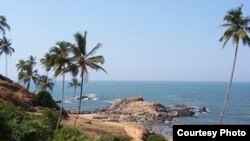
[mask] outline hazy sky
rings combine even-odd
[[[19,59],[27,58],[31,54],[35,56],[39,59],[58,41],[65,40],[73,42],[73,34],[77,31],[81,32],[88,31],[88,50],[100,41],[104,46],[98,53],[104,55],[106,60],[105,67],[108,71],[108,75],[101,72],[97,73],[93,72],[90,75],[90,80],[154,80],[169,81],[173,80],[178,81],[228,81],[231,70],[234,52],[234,48],[229,43],[224,50],[218,40],[224,30],[218,27],[223,23],[223,17],[228,10],[244,4],[244,13],[250,16],[250,2],[246,0],[158,0],[74,0],[67,1],[57,0],[43,0],[39,1],[29,0],[22,1],[18,0],[1,0],[0,15],[5,15],[12,30],[6,35],[13,41],[13,47],[17,50],[9,60],[9,76],[13,79],[17,79],[17,72],[15,66]],[[240,46],[235,79],[238,81],[250,81],[250,48],[245,46]],[[4,56],[0,56],[1,62],[0,73],[5,74],[4,63]],[[44,73],[42,67],[38,66],[39,73]]]

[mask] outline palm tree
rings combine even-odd
[[[38,77],[37,86],[39,91],[44,91],[51,92],[54,86],[53,80],[46,75],[39,75]]]
[[[70,60],[68,59],[70,51],[70,48],[71,44],[67,42],[61,41],[63,42],[57,42],[55,46],[51,49],[49,54],[45,55],[46,57],[46,58],[43,62],[47,68],[45,69],[50,70],[50,68],[53,68],[54,72],[54,76],[56,77],[60,75],[62,75],[63,79],[62,89],[61,100],[60,111],[56,128],[58,128],[61,120],[61,116],[63,107],[64,97],[65,77],[66,69],[69,65],[70,64]]]
[[[11,45],[10,40],[8,40],[5,36],[1,39],[0,40],[0,54],[1,56],[4,52],[5,56],[5,75],[7,78],[8,69],[7,65],[8,67],[7,61],[8,63],[7,59],[7,55],[10,55],[10,57],[15,50],[13,50],[15,49],[11,47]]]
[[[52,66],[52,62],[51,59],[52,57],[50,53],[46,53],[43,58],[40,59],[40,62],[44,68],[45,68],[46,72],[50,71]]]
[[[228,11],[224,18],[225,23],[221,25],[222,27],[226,28],[224,33],[222,37],[221,37],[219,41],[222,42],[223,42],[223,47],[225,46],[230,39],[232,39],[233,44],[235,47],[235,51],[233,65],[231,74],[229,84],[225,98],[220,118],[219,124],[222,124],[222,122],[225,111],[228,101],[231,90],[234,74],[236,62],[238,50],[238,47],[241,40],[244,46],[245,45],[247,44],[249,47],[250,45],[250,39],[248,35],[248,32],[250,32],[250,26],[249,28],[250,19],[249,17],[245,17],[242,12],[242,9],[243,5],[241,6],[236,8]]]
[[[74,87],[74,94],[73,99],[75,97],[76,93],[77,86],[78,88],[80,85],[80,83],[79,83],[77,78],[73,78],[71,82],[68,83],[68,87]]]
[[[24,85],[27,84],[26,88],[29,90],[31,81],[33,81],[34,84],[36,84],[38,79],[37,72],[36,68],[35,70],[34,68],[36,64],[36,58],[32,56],[30,56],[28,60],[24,61],[26,60],[19,60],[19,63],[15,66],[17,66],[17,70],[19,71],[18,76],[18,80],[24,84]]]
[[[5,34],[5,29],[6,29],[10,30],[10,26],[7,24],[7,20],[4,16],[0,15],[0,30],[3,34],[4,36]]]
[[[87,33],[85,30],[84,37],[82,34],[78,33],[77,33],[74,35],[75,41],[76,42],[73,48],[74,57],[71,58],[71,61],[75,62],[80,68],[81,74],[81,84],[80,97],[77,115],[75,120],[74,125],[75,127],[81,108],[81,104],[82,100],[81,98],[83,95],[83,87],[84,79],[87,79],[88,75],[88,68],[90,68],[96,70],[101,70],[105,72],[107,71],[100,65],[104,64],[104,57],[100,55],[96,56],[93,56],[96,52],[101,46],[101,44],[99,43],[89,52],[87,54],[86,49],[86,39]]]

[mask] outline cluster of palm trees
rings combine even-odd
[[[6,28],[8,30],[10,30],[10,26],[7,23],[7,19],[3,16],[0,15],[0,32],[2,32],[3,36],[0,40],[0,57],[3,54],[5,54],[5,75],[7,78],[8,69],[7,64],[8,60],[7,62],[7,56],[10,55],[10,57],[15,50],[14,49],[14,48],[11,47],[11,42],[10,40],[6,38],[5,33]]]
[[[83,85],[85,81],[88,77],[89,71],[89,69],[100,70],[106,72],[102,65],[104,62],[104,57],[100,55],[94,56],[96,52],[102,45],[99,43],[89,52],[87,52],[86,46],[86,42],[87,32],[84,32],[84,36],[80,33],[78,33],[74,34],[75,43],[72,43],[64,41],[57,42],[50,50],[49,52],[45,54],[43,58],[40,61],[42,65],[45,69],[47,71],[52,71],[55,77],[57,77],[61,76],[63,81],[62,86],[61,102],[60,111],[57,127],[58,127],[61,119],[61,115],[63,107],[64,96],[65,82],[65,76],[67,73],[71,73],[73,78],[71,83],[69,83],[69,87],[74,87],[74,96],[76,93],[76,89],[79,85],[81,88],[79,96],[80,97],[77,114],[74,124],[75,125],[77,121],[79,114],[81,110],[82,99],[81,98],[83,95]],[[77,76],[80,75],[81,80],[80,84],[78,81]]]
[[[36,91],[45,91],[50,92],[53,90],[54,82],[53,84],[53,79],[50,78],[46,75],[39,75],[37,69],[35,69],[36,63],[37,65],[36,59],[33,55],[29,56],[28,60],[22,60],[24,59],[19,60],[19,61],[16,65],[18,72],[18,79],[19,83],[23,84],[25,86],[26,84],[26,87],[29,91],[31,83],[35,84],[36,86]]]
[[[40,59],[40,63],[47,72],[52,71],[55,79],[60,76],[62,77],[62,87],[61,100],[60,113],[58,118],[57,127],[59,126],[61,120],[61,116],[63,108],[64,97],[65,91],[64,92],[65,86],[65,76],[67,73],[71,73],[73,78],[72,77],[72,82],[68,82],[68,87],[74,87],[74,98],[75,96],[77,87],[81,86],[81,90],[79,96],[80,97],[77,114],[74,124],[75,125],[77,121],[79,114],[81,110],[82,101],[81,97],[83,97],[83,88],[84,80],[87,80],[89,72],[89,68],[96,70],[101,70],[105,72],[107,71],[101,66],[104,62],[104,57],[100,55],[95,56],[96,51],[103,45],[98,43],[91,51],[87,52],[86,45],[86,40],[87,32],[84,32],[84,35],[78,33],[74,34],[75,43],[72,43],[64,41],[60,41],[55,44],[49,51],[49,52],[45,54],[43,58]],[[18,78],[19,82],[26,86],[29,91],[31,83],[36,84],[37,90],[41,91],[45,91],[52,92],[54,84],[53,80],[46,75],[39,75],[37,69],[35,69],[36,61],[36,57],[31,56],[26,60],[20,59],[16,66],[18,71]],[[77,78],[79,74],[82,82],[79,82]]]

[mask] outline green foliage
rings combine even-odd
[[[65,127],[55,132],[54,139],[53,137],[52,141],[92,141],[88,136],[81,133],[80,132],[80,131],[74,128]]]
[[[36,100],[37,98],[38,105],[43,107],[52,108],[56,110],[59,110],[59,107],[58,106],[53,99],[50,93],[46,91],[40,91],[37,95]],[[67,118],[68,117],[67,113],[63,110],[62,112],[62,116],[63,118]]]
[[[57,120],[58,115],[59,115],[58,111],[54,110],[55,109],[44,108],[41,116],[37,116],[37,117],[33,115],[33,116],[29,118],[25,118],[20,124],[14,125],[12,127],[12,132],[11,139],[15,141],[35,141],[33,140],[40,141],[46,141],[52,138],[53,134],[54,131],[56,126]]]
[[[46,108],[44,108],[42,112],[41,120],[43,124],[47,125],[49,128],[54,130],[56,128],[57,120],[59,113],[59,112],[54,109]]]
[[[24,114],[23,110],[19,107],[17,107],[10,103],[2,102],[0,104],[0,138],[9,138],[11,135],[11,125],[14,125],[20,123],[24,118]]]
[[[13,125],[12,131],[11,140],[16,141],[32,141],[36,140],[37,141],[46,141],[52,136],[53,132],[53,130],[44,124],[41,120],[35,119],[31,120],[26,120],[21,123],[22,124]]]
[[[150,135],[147,140],[148,141],[167,141],[169,140],[165,139],[165,137],[161,135],[157,134],[152,134],[154,135]]]
[[[55,109],[44,108],[42,112],[42,115],[35,115],[25,114],[25,113],[21,108],[17,107],[10,103],[2,102],[0,104],[0,139],[4,139],[12,141],[46,141],[50,140],[53,136],[54,131],[56,124],[58,115],[58,111],[54,110]]]
[[[45,91],[40,91],[37,95],[37,101],[40,106],[51,108],[55,108],[55,103],[52,97],[49,92]]]
[[[21,107],[16,107],[16,106],[10,103],[2,102],[0,104],[0,117],[1,117],[0,119],[2,119],[6,121],[11,121],[11,120],[16,122],[17,123],[21,121],[24,117],[24,114],[23,109],[19,108]]]
[[[132,138],[126,135],[119,135],[115,134],[111,134],[110,135],[106,135],[99,137],[101,138],[97,140],[99,141],[132,141]]]

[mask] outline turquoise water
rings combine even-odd
[[[94,100],[88,101],[83,102],[82,108],[86,110],[93,110],[97,108],[106,106],[110,104],[113,100],[121,98],[125,98],[135,96],[142,96],[146,101],[157,102],[162,104],[166,106],[172,106],[176,104],[186,104],[198,107],[205,106],[209,109],[209,113],[197,115],[195,117],[187,118],[182,118],[177,122],[188,124],[215,124],[218,122],[219,116],[224,99],[224,97],[227,87],[227,83],[223,82],[137,82],[105,81],[97,81],[95,82],[89,82],[84,85],[84,94],[94,97]],[[250,124],[250,83],[242,82],[235,82],[233,85],[232,91],[229,102],[225,117],[224,123],[233,124]],[[73,99],[73,88],[66,88],[65,99],[65,107],[68,109],[76,109],[76,103],[77,101]],[[58,100],[60,98],[61,88],[61,82],[57,82],[53,95],[54,99]],[[77,94],[79,94],[79,90],[78,88]]]

